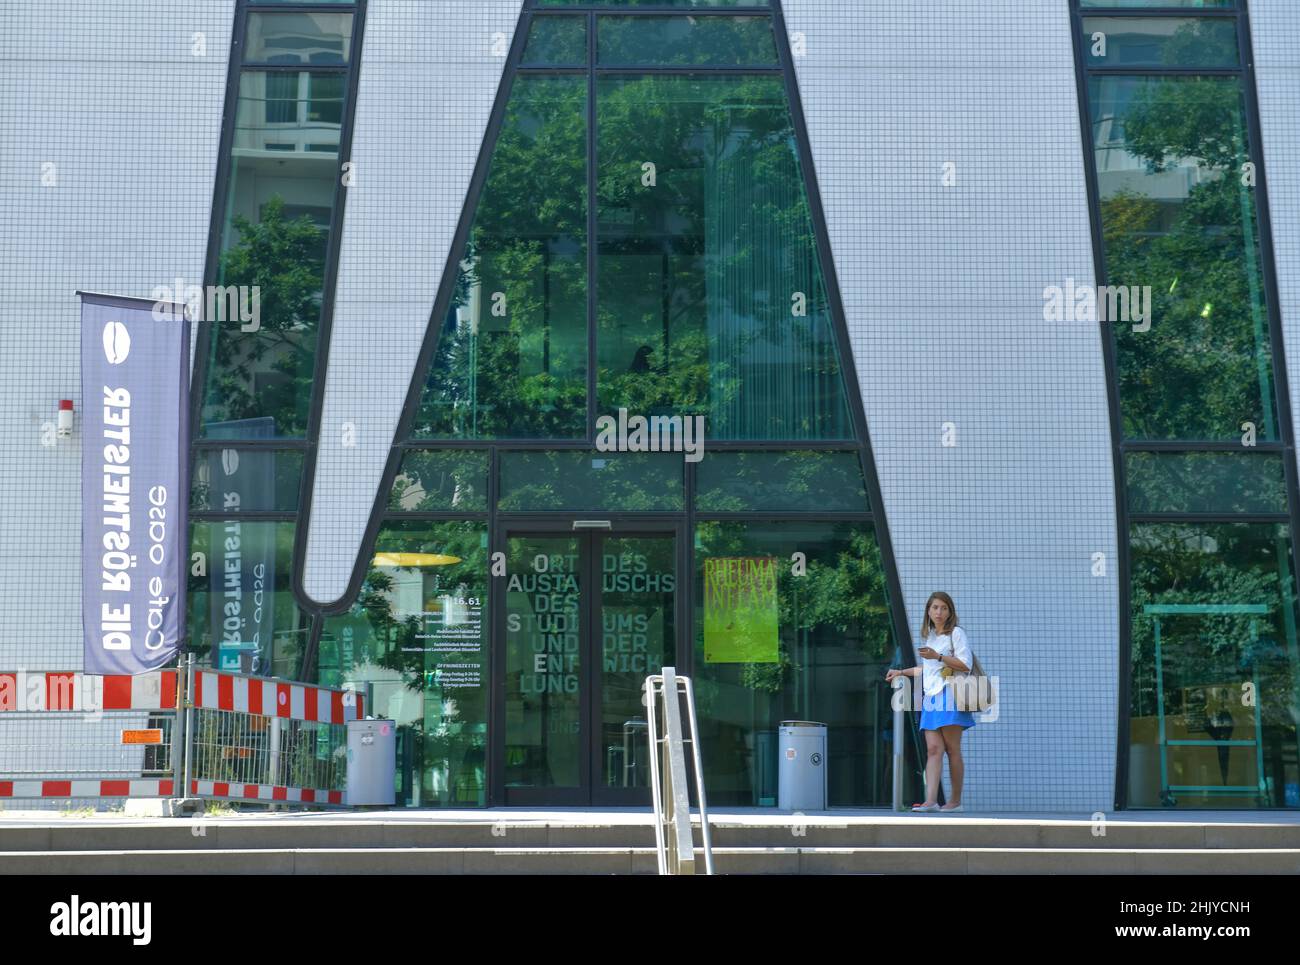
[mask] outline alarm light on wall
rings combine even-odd
[[[59,401],[58,407],[57,424],[57,435],[61,438],[67,438],[71,436],[73,425],[73,401],[64,399]]]

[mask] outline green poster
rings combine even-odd
[[[707,663],[776,663],[778,659],[778,606],[776,573],[777,559],[772,557],[722,557],[704,559],[704,658]]]

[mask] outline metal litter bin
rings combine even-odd
[[[347,784],[345,802],[348,806],[364,806],[368,805],[391,806],[395,804],[396,730],[393,719],[365,719],[347,721]]]
[[[819,811],[826,809],[827,791],[827,728],[824,723],[805,721],[784,721],[779,724],[778,809],[790,811]]]

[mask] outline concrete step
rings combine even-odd
[[[603,820],[597,815],[582,819],[524,820],[485,813],[480,819],[445,821],[430,813],[428,819],[364,819],[353,816],[287,815],[133,821],[70,820],[19,825],[0,824],[0,854],[26,852],[203,852],[392,849],[447,850],[612,849],[630,851],[654,848],[654,834],[647,815],[634,814]],[[890,849],[915,850],[955,849],[1101,851],[1300,851],[1300,824],[1170,822],[1107,820],[1104,835],[1094,834],[1095,826],[1088,821],[882,815],[839,820],[823,814],[799,822],[717,818],[710,821],[714,848],[788,851]]]
[[[0,874],[120,875],[141,874],[614,874],[655,874],[656,862],[654,848],[549,847],[545,848],[333,848],[192,849],[13,851],[0,854]],[[715,870],[721,874],[1028,874],[1099,875],[1199,874],[1239,875],[1300,873],[1300,850],[1221,849],[1051,848],[944,848],[714,847]]]

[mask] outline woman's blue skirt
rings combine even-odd
[[[923,698],[919,730],[936,730],[944,726],[957,725],[967,728],[973,727],[976,722],[972,712],[955,710],[951,688],[945,687],[941,693],[932,696],[928,695]]]

